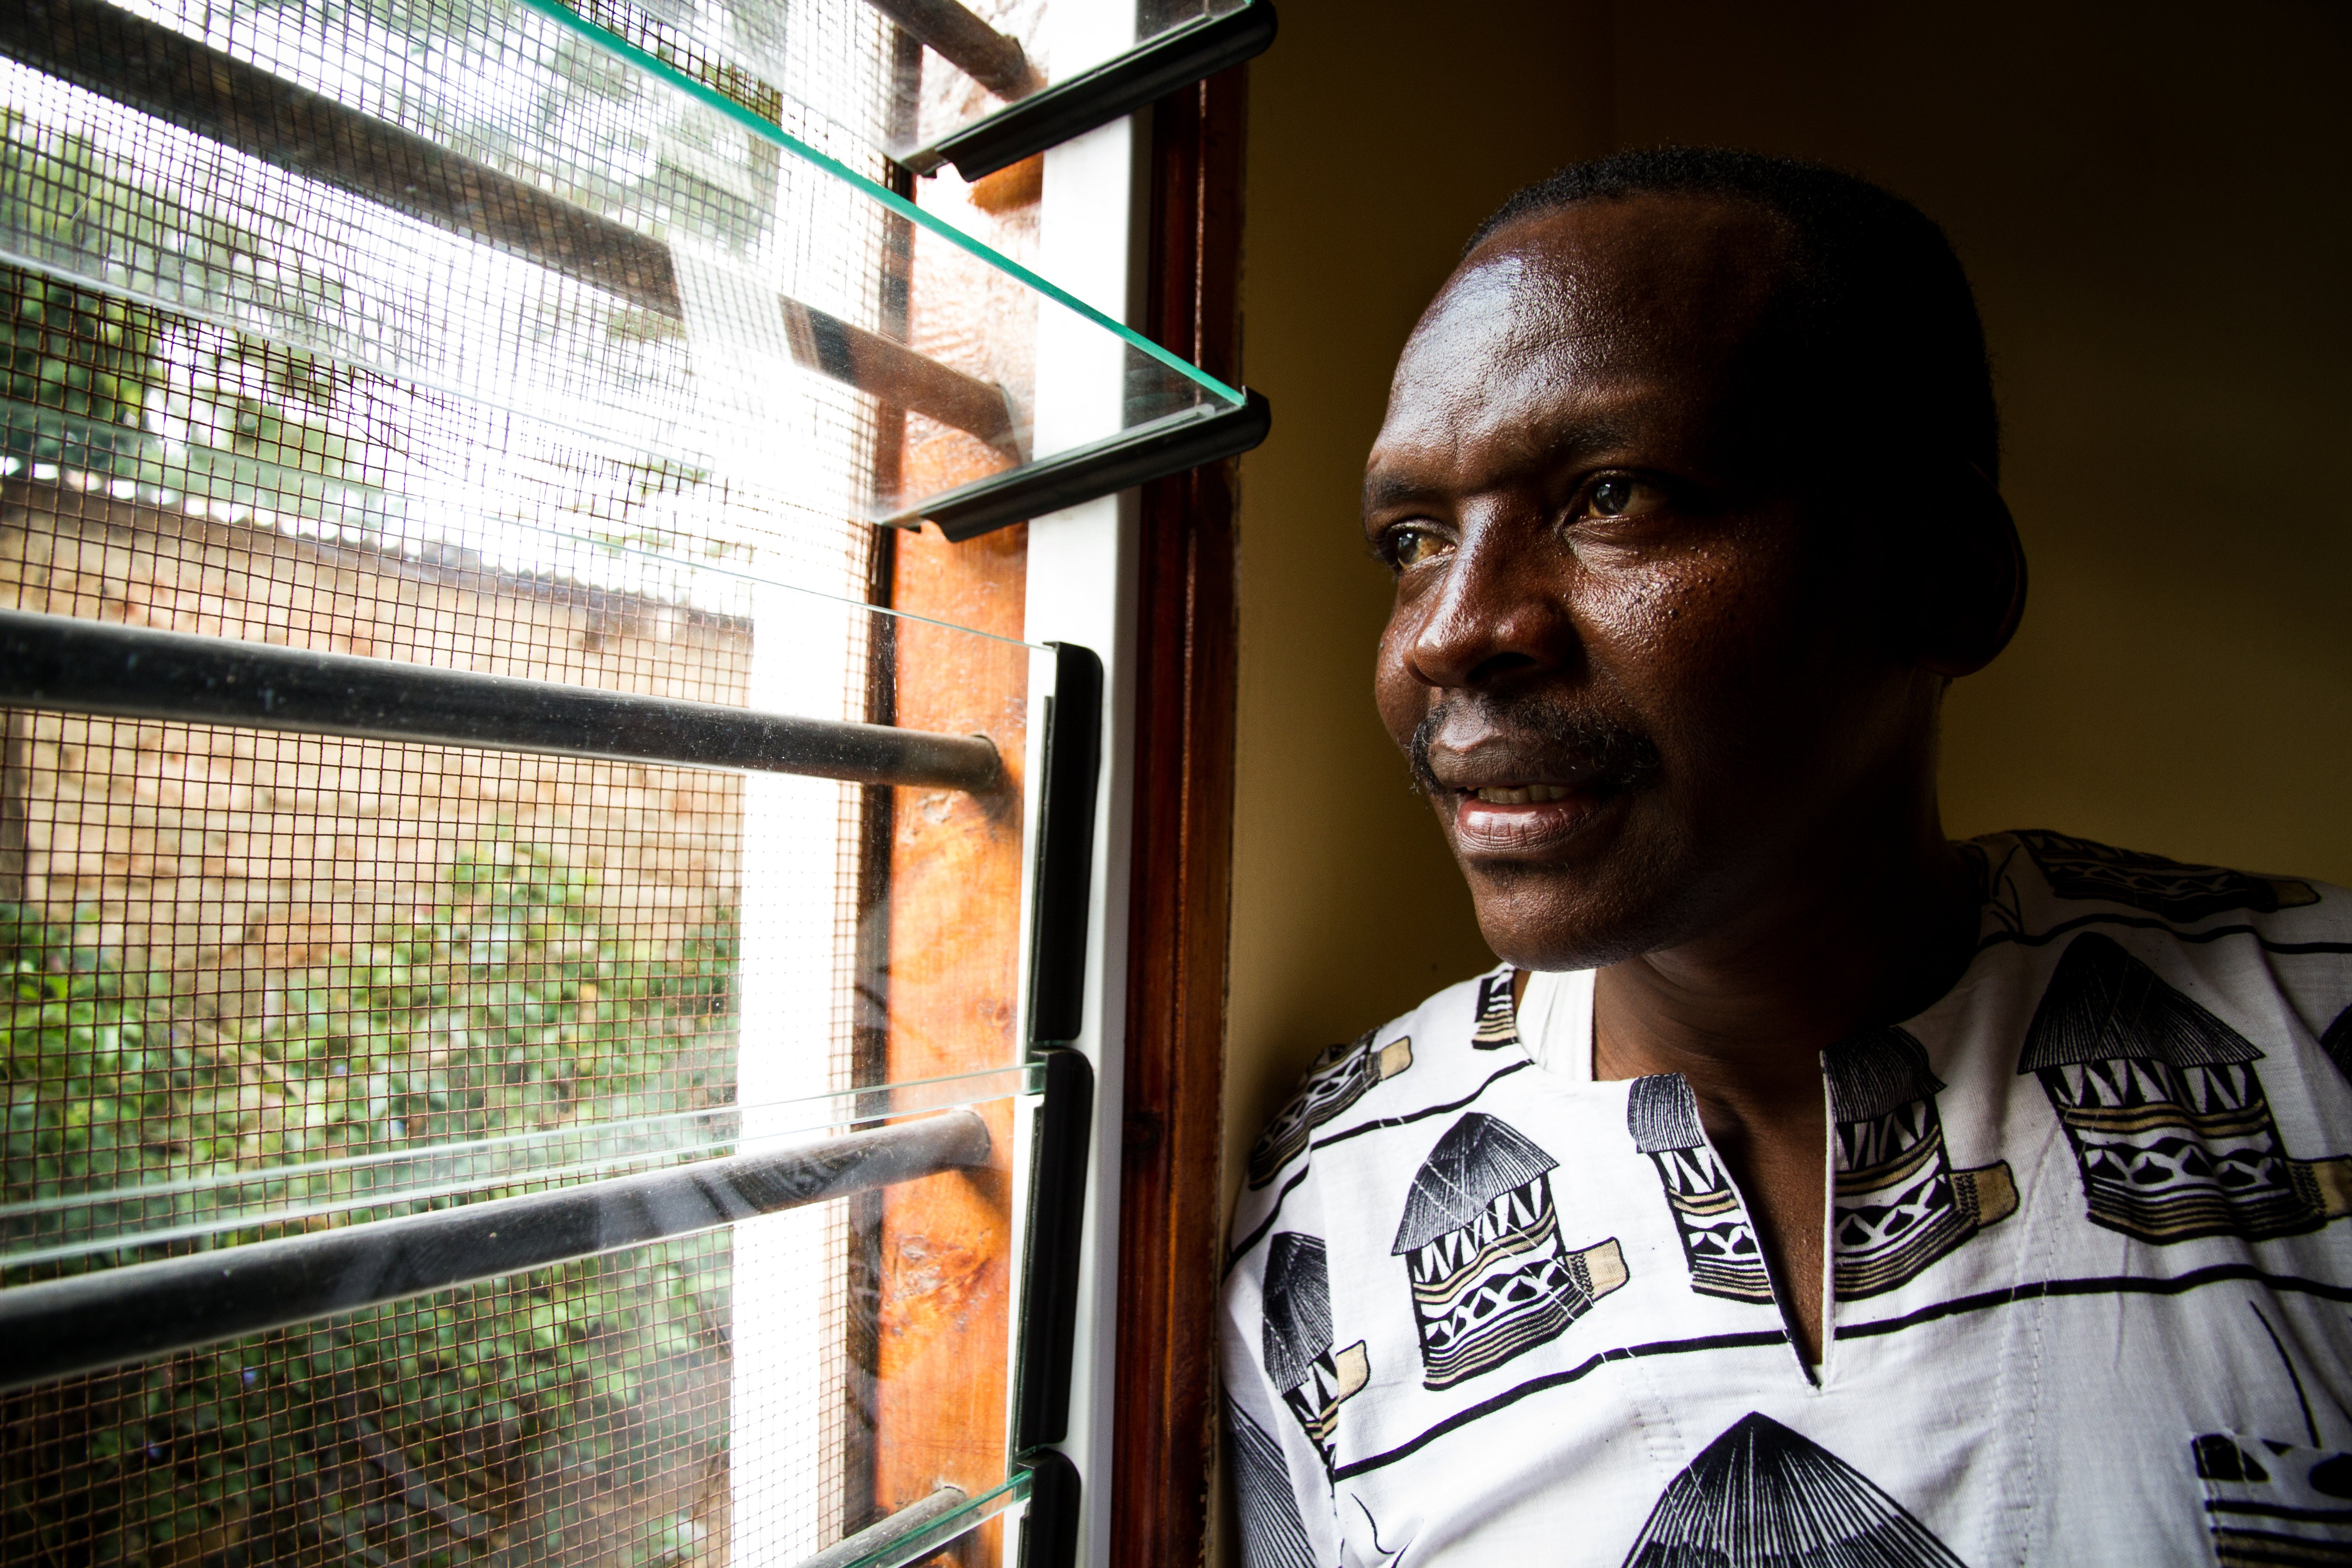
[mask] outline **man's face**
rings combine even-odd
[[[1487,942],[1509,961],[1547,970],[1612,962],[1706,936],[1754,912],[1821,846],[1915,788],[1937,683],[1881,649],[1874,605],[1815,496],[1836,496],[1835,463],[1791,456],[1771,363],[1759,333],[1782,267],[1783,237],[1764,212],[1696,196],[1583,202],[1499,233],[1469,259],[1421,322],[1402,356],[1366,479],[1367,537],[1396,573],[1396,601],[1381,646],[1375,692],[1385,724],[1410,757],[1469,880]]]

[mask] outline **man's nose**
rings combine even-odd
[[[1467,524],[1435,594],[1426,599],[1405,655],[1415,679],[1435,689],[1486,689],[1555,670],[1581,658],[1581,640],[1568,600],[1576,564],[1544,535],[1544,531],[1507,520]]]

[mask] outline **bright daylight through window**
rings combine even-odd
[[[26,0],[0,23],[0,1034],[8,1105],[0,1152],[0,1561],[64,1564],[751,1563],[1067,1561],[1092,1399],[1081,1295],[1100,1292],[1090,1170],[1098,1046],[1100,664],[1119,576],[1113,491],[1246,445],[1260,408],[1045,279],[1074,275],[1117,315],[1131,195],[1119,63],[1160,39],[1230,53],[1235,9],[790,0]]]

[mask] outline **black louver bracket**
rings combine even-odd
[[[1013,1447],[1023,1452],[1063,1440],[1067,1435],[1088,1155],[1095,1113],[1092,1063],[1076,1050],[1050,1049],[1037,1054],[1045,1072],[1044,1095],[1034,1133],[1015,1386]]]
[[[1030,95],[898,160],[920,175],[951,163],[963,180],[972,181],[1068,141],[1265,51],[1275,40],[1278,20],[1270,0],[1252,0],[1239,8],[1182,24],[1099,66]]]
[[[1061,1452],[1049,1448],[1024,1455],[1019,1463],[1030,1472],[1030,1486],[1017,1560],[1019,1568],[1076,1568],[1083,1481],[1072,1462]]]
[[[771,1153],[741,1154],[562,1188],[106,1269],[0,1290],[0,1392],[12,1390],[490,1279],[714,1228],[750,1218],[986,1163],[992,1145],[984,1121],[967,1109],[862,1131]]]
[[[1045,712],[1031,952],[1029,1039],[1034,1047],[1078,1039],[1083,1028],[1086,958],[1092,892],[1091,877],[1102,737],[1104,681],[1102,662],[1093,651],[1078,644],[1055,643],[1055,685]]]
[[[986,738],[807,718],[233,639],[162,631],[33,612],[0,611],[0,705],[146,721],[222,724],[352,738],[815,776],[860,783],[990,791],[1003,783],[998,752]]]
[[[1244,388],[1244,403],[1236,406],[1195,408],[1135,426],[1106,440],[1048,458],[940,493],[881,520],[889,526],[915,526],[927,520],[937,524],[950,542],[960,542],[1199,466],[1242,455],[1263,443],[1271,429],[1270,405],[1263,395]]]

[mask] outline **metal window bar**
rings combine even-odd
[[[1019,42],[1003,34],[954,0],[868,0],[901,28],[998,97],[1010,101],[1035,92],[1045,87],[1045,79],[1029,59]]]
[[[1070,1535],[1075,1523],[1076,1491],[1059,1493],[1038,1466],[1026,1463],[1015,1467],[1004,1481],[976,1498],[946,1482],[928,1496],[881,1519],[814,1556],[802,1560],[794,1568],[897,1568],[923,1560],[960,1561],[961,1554],[945,1552],[990,1520],[1016,1503],[1024,1505],[1020,1561],[1024,1568],[1074,1568],[1074,1558],[1032,1552],[1042,1523],[1049,1523],[1060,1535]]]
[[[988,791],[1003,778],[996,748],[984,737],[936,734],[871,724],[811,719],[225,638],[162,631],[29,612],[0,611],[0,705],[147,720],[219,723],[320,734],[800,774],[856,782]]]
[[[969,1501],[969,1494],[956,1486],[942,1484],[932,1494],[846,1537],[834,1546],[803,1561],[798,1568],[849,1568],[865,1563],[889,1547],[903,1543],[910,1546]]]
[[[12,1391],[149,1357],[703,1230],[986,1162],[992,1145],[984,1122],[967,1109],[898,1125],[860,1131],[797,1149],[730,1158],[55,1279],[0,1291],[0,1391]]]

